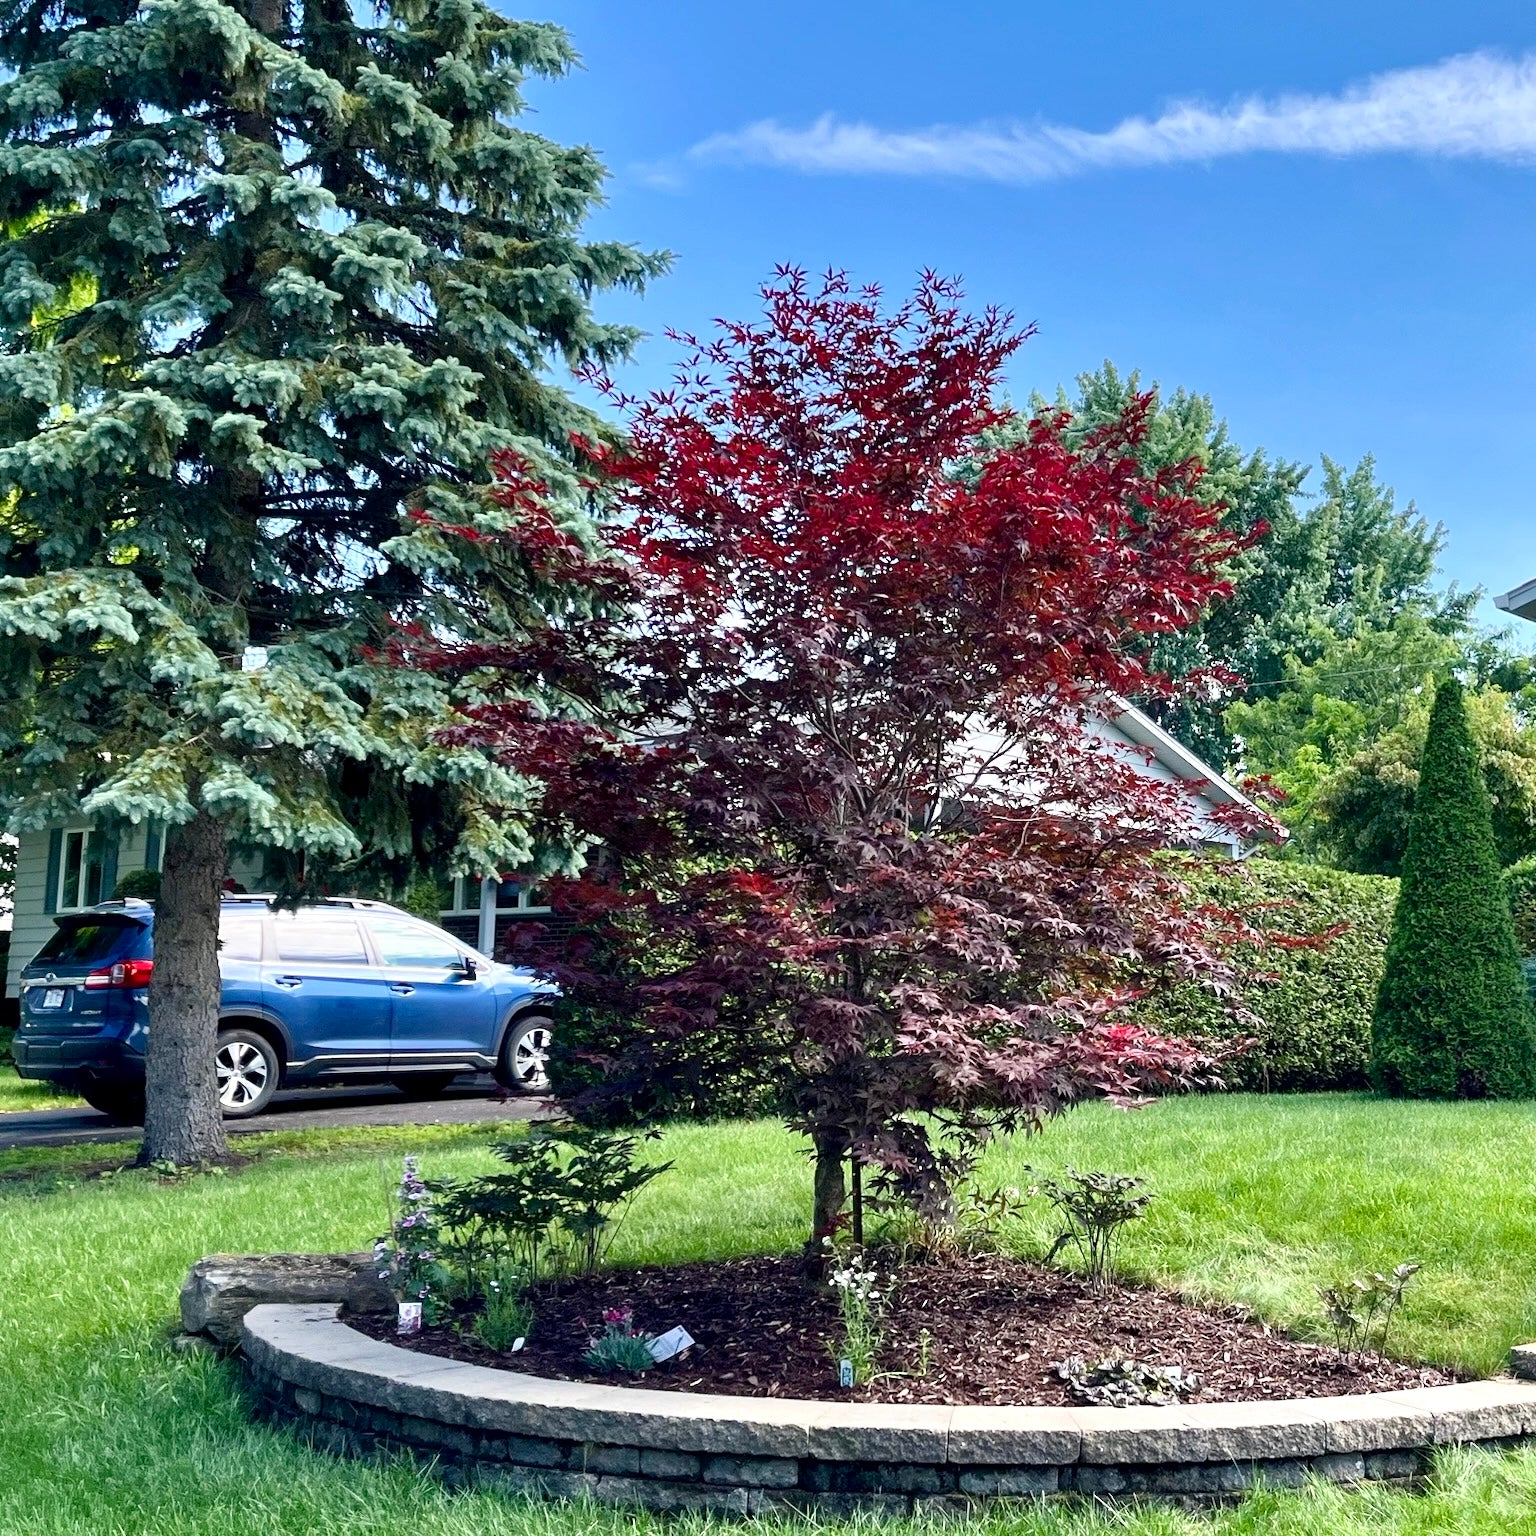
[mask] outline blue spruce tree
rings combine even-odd
[[[521,634],[569,596],[552,590],[499,533],[513,516],[486,495],[491,455],[510,446],[534,457],[554,485],[575,483],[571,433],[603,435],[551,369],[621,359],[635,336],[593,318],[594,293],[645,284],[665,258],[581,237],[604,174],[590,149],[563,147],[518,126],[525,77],[562,75],[574,57],[560,29],[506,19],[478,0],[104,0],[0,0],[0,234],[0,811],[16,831],[71,813],[167,824],[151,1003],[144,1159],[200,1162],[225,1151],[214,1083],[218,897],[231,841],[299,851],[334,862],[412,855],[412,785],[450,807],[459,869],[515,868],[530,859],[522,782],[485,756],[439,743],[475,679],[392,665],[386,642],[403,625],[473,639]]]

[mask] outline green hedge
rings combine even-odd
[[[1208,866],[1196,872],[1191,883],[1214,903],[1243,912],[1254,925],[1281,936],[1304,937],[1345,925],[1339,935],[1317,948],[1245,947],[1237,958],[1243,971],[1242,1002],[1261,1021],[1256,1027],[1234,1024],[1215,1001],[1195,987],[1179,987],[1144,1006],[1144,1021],[1169,1032],[1211,1038],[1250,1034],[1258,1041],[1254,1048],[1228,1065],[1223,1077],[1231,1088],[1284,1091],[1356,1088],[1367,1084],[1372,1019],[1398,892],[1398,880],[1256,857],[1239,866]]]
[[[1536,956],[1536,855],[1518,861],[1502,870],[1502,879],[1513,917],[1517,940],[1523,956]]]
[[[1347,1089],[1367,1085],[1372,1017],[1398,890],[1398,880],[1255,857],[1243,864],[1207,863],[1189,877],[1199,896],[1243,912],[1254,925],[1283,936],[1306,937],[1342,926],[1340,934],[1318,948],[1286,949],[1272,944],[1237,957],[1245,975],[1241,1000],[1261,1023],[1236,1025],[1208,995],[1193,987],[1180,987],[1143,1003],[1140,1022],[1170,1033],[1220,1039],[1243,1033],[1257,1038],[1257,1046],[1229,1064],[1223,1076],[1230,1087],[1266,1091]],[[782,1106],[788,1087],[782,1042],[745,1058],[738,1045],[699,1037],[657,1042],[637,1057],[624,986],[615,984],[612,997],[598,990],[563,1000],[550,1072],[562,1097],[598,1095],[588,1112],[613,1119],[763,1113]],[[584,964],[601,973],[604,967],[588,954]]]

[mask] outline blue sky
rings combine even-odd
[[[885,1],[549,0],[535,14],[567,26],[586,64],[570,81],[532,89],[538,131],[595,145],[611,168],[610,200],[592,231],[673,250],[676,267],[641,301],[605,300],[604,312],[652,332],[622,382],[633,390],[662,383],[674,350],[659,332],[747,313],[776,262],[838,267],[897,292],[925,265],[963,277],[975,304],[999,303],[1040,327],[1009,376],[1014,396],[1053,388],[1107,358],[1150,379],[1209,392],[1240,443],[1304,461],[1375,454],[1384,479],[1449,530],[1445,575],[1498,592],[1536,574],[1536,5],[1294,0],[1284,6],[1081,0],[1076,5]]]

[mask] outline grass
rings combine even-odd
[[[1536,1106],[1524,1103],[1412,1103],[1343,1095],[1235,1096],[1167,1101],[1130,1115],[1099,1109],[1081,1112],[993,1158],[982,1177],[1024,1184],[1029,1162],[1143,1174],[1157,1194],[1146,1219],[1124,1240],[1122,1267],[1135,1275],[1176,1286],[1192,1298],[1238,1300],[1280,1326],[1323,1338],[1315,1286],[1408,1260],[1424,1264],[1395,1330],[1394,1351],[1487,1374],[1500,1367],[1511,1344],[1536,1337],[1536,1271],[1528,1261],[1536,1246]]]
[[[169,1184],[137,1171],[84,1179],[81,1160],[14,1164],[0,1194],[0,1533],[33,1536],[256,1536],[406,1536],[632,1536],[701,1530],[709,1523],[449,1493],[407,1466],[334,1462],[243,1416],[231,1367],[168,1347],[177,1287],[189,1263],[209,1251],[361,1247],[379,1230],[401,1151],[421,1150],[429,1176],[490,1167],[483,1130],[436,1126],[250,1137],[239,1148],[256,1160],[223,1176],[195,1175]],[[1427,1262],[1423,1289],[1411,1301],[1403,1338],[1444,1358],[1484,1359],[1530,1312],[1518,1265],[1532,1245],[1526,1190],[1536,1131],[1518,1107],[1399,1106],[1352,1098],[1235,1099],[1167,1103],[1133,1117],[1084,1112],[993,1158],[987,1176],[1020,1182],[1026,1162],[1055,1169],[1065,1162],[1148,1174],[1159,1194],[1151,1216],[1124,1251],[1129,1266],[1209,1294],[1234,1294],[1278,1317],[1313,1318],[1312,1277],[1412,1256]],[[1256,1495],[1237,1509],[1202,1516],[1161,1508],[1130,1510],[998,1508],[973,1522],[985,1536],[1249,1536],[1488,1536],[1536,1532],[1536,1452],[1446,1454],[1427,1493],[1307,1491]],[[678,1167],[643,1193],[614,1250],[618,1263],[772,1250],[798,1243],[809,1198],[809,1169],[793,1140],[772,1124],[670,1128],[661,1149]],[[873,1522],[774,1522],[774,1530],[858,1536]],[[880,1529],[935,1532],[936,1521]]]
[[[16,1072],[11,1060],[10,1045],[14,1030],[0,1027],[0,1113],[81,1105],[85,1102],[77,1096],[67,1093],[46,1082],[22,1079]]]

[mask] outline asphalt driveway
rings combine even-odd
[[[462,1124],[496,1120],[519,1121],[535,1117],[546,1101],[531,1097],[503,1097],[489,1078],[478,1080],[465,1077],[436,1099],[411,1100],[389,1086],[279,1091],[268,1111],[250,1119],[225,1121],[226,1131],[232,1135],[270,1131],[415,1124]],[[138,1138],[137,1127],[125,1126],[86,1106],[0,1113],[0,1152],[23,1148],[124,1141]]]

